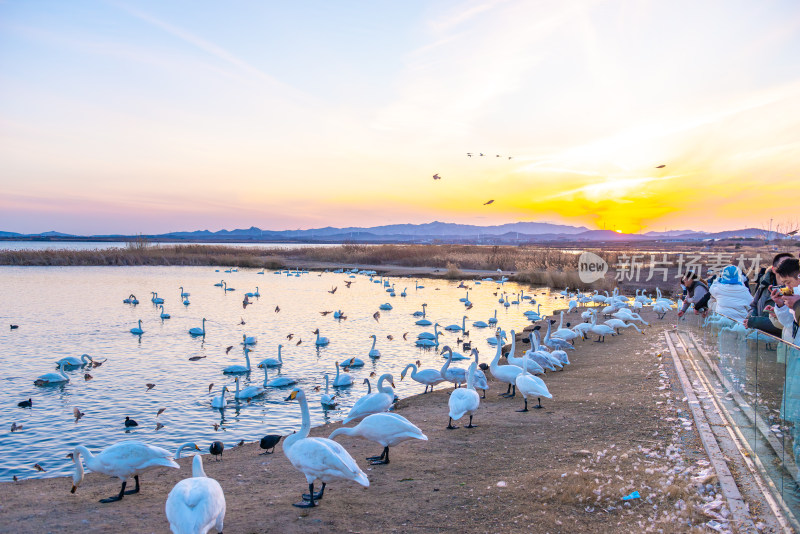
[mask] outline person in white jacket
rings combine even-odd
[[[739,322],[743,322],[748,315],[750,303],[752,302],[752,296],[743,282],[744,278],[739,268],[734,265],[729,265],[723,269],[719,276],[710,287],[709,291],[717,303],[715,311]]]

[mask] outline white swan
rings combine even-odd
[[[196,443],[192,442],[186,442],[178,447],[174,456],[174,460],[180,459],[183,450],[189,448],[196,450],[200,450]]]
[[[427,332],[423,332],[419,334],[418,333],[417,339],[426,339],[433,340],[437,339],[439,334],[438,329],[439,324],[435,322],[434,327],[434,331],[433,333]]]
[[[377,386],[378,392],[365,395],[357,400],[346,417],[343,422],[345,424],[351,421],[359,420],[371,414],[384,412],[388,411],[394,402],[394,393],[393,389],[394,385],[392,374],[386,373],[379,378]],[[388,380],[391,384],[392,388],[383,386],[383,382]]]
[[[417,365],[412,363],[407,365],[401,373],[401,381],[403,380],[409,368],[411,369],[411,378],[419,383],[425,385],[424,393],[428,392],[429,386],[432,393],[433,390],[433,386],[445,381],[442,377],[440,371],[433,369],[428,369],[418,370]]]
[[[151,292],[152,297],[151,300],[156,305],[164,303],[164,299],[157,296],[157,292]]]
[[[422,311],[414,311],[416,312],[412,313],[412,316],[419,317],[425,317],[426,314],[425,309],[427,305],[428,304],[422,304]]]
[[[389,413],[380,413],[367,416],[357,426],[350,428],[342,427],[333,431],[328,438],[332,440],[336,435],[344,435],[363,438],[378,443],[384,447],[381,455],[366,458],[373,464],[390,464],[389,448],[408,440],[415,439],[427,441],[427,436],[416,426],[399,414]]]
[[[445,330],[455,332],[461,331],[465,331],[465,327],[467,316],[463,316],[462,319],[462,325],[452,324],[445,327]]]
[[[306,397],[303,391],[295,388],[285,400],[287,401],[297,399],[301,405],[302,423],[299,431],[286,437],[284,441],[283,450],[287,458],[294,467],[305,475],[309,488],[309,492],[300,503],[295,503],[294,506],[303,508],[316,506],[315,501],[323,498],[325,488],[327,483],[340,478],[357,482],[363,486],[368,487],[370,482],[367,477],[343,447],[334,441],[324,438],[308,438],[310,427],[310,417]],[[323,483],[320,492],[314,493],[314,484],[315,480],[319,480]]]
[[[223,287],[225,283],[224,280],[222,280],[218,283],[215,283],[214,286],[219,287]]]
[[[467,370],[462,368],[450,368],[453,354],[452,349],[448,346],[444,346],[441,352],[443,354],[447,353],[447,360],[441,369],[440,374],[443,379],[451,382],[458,388],[467,381]]]
[[[594,334],[598,336],[597,342],[604,342],[605,335],[616,335],[615,330],[609,326],[604,324],[597,324],[597,317],[596,313],[592,313],[592,325],[589,331]]]
[[[67,363],[63,362],[59,366],[58,373],[48,373],[40,376],[34,381],[34,385],[39,386],[59,385],[68,383],[70,380],[64,371]]]
[[[373,335],[370,336],[373,340],[372,346],[368,354],[370,358],[379,358],[381,355],[380,351],[376,349],[377,336],[373,334]]]
[[[237,400],[245,400],[253,398],[262,394],[265,392],[266,385],[266,373],[265,378],[264,387],[260,387],[255,385],[252,385],[240,390],[240,385],[238,375],[235,379],[236,391],[233,397]]]
[[[245,347],[244,351],[244,355],[246,360],[246,366],[238,365],[231,365],[224,368],[223,371],[224,374],[232,374],[247,373],[251,371],[251,366],[249,357],[250,349]]]
[[[321,337],[320,334],[319,329],[317,329],[312,333],[316,334],[316,339],[315,344],[318,346],[325,346],[329,344],[329,339],[326,337]]]
[[[268,367],[273,368],[281,367],[283,363],[281,353],[282,345],[278,344],[278,358],[267,358],[259,362],[259,367],[264,366]]]
[[[194,456],[192,468],[192,477],[179,481],[169,493],[165,506],[165,512],[173,534],[206,534],[213,528],[219,533],[223,533],[223,526],[226,509],[226,503],[223,491],[220,485],[216,480],[207,477],[204,471],[201,456],[198,454]]]
[[[337,404],[336,399],[337,394],[329,394],[329,377],[328,373],[325,373],[325,393],[321,395],[320,401],[323,406],[329,408],[335,408]]]
[[[202,327],[198,328],[199,327],[194,327],[192,328],[188,331],[191,336],[205,336],[206,333],[205,328],[206,319],[204,318],[203,317],[202,323]]]
[[[604,323],[614,329],[619,335],[619,329],[624,328],[628,328],[632,327],[638,332],[644,334],[644,332],[637,327],[634,323],[626,323],[620,319],[615,318],[604,321]]]
[[[164,308],[162,304],[160,307],[161,312],[160,313],[160,318],[163,319],[169,319],[171,318],[170,314],[166,313],[164,310]]]
[[[351,368],[364,367],[364,361],[358,358],[354,357],[343,361],[340,365],[340,367],[346,367]]]
[[[492,325],[497,324],[498,320],[497,319],[497,310],[494,310],[494,314],[493,317],[489,318],[488,323],[490,325]]]
[[[553,337],[562,339],[566,341],[570,341],[575,338],[579,337],[579,334],[570,328],[564,326],[564,313],[562,310],[560,313],[560,320],[558,329],[550,335]]]
[[[82,354],[80,358],[72,356],[65,357],[55,362],[56,366],[60,367],[63,362],[65,364],[65,368],[74,367],[82,367],[89,363],[93,361],[92,357],[87,354]]]
[[[182,285],[180,288],[180,297],[183,298],[190,296],[190,293],[184,291],[184,289]]]
[[[486,377],[483,371],[477,367],[479,364],[479,354],[477,349],[472,349],[471,355],[474,355],[475,360],[476,368],[474,372],[474,385],[476,389],[481,389],[483,392],[483,398],[485,399],[486,392],[489,388],[488,382]]]
[[[552,396],[541,378],[529,374],[523,365],[523,372],[518,375],[515,380],[516,389],[520,391],[524,399],[525,404],[523,409],[517,411],[522,412],[528,412],[527,400],[528,396],[537,396],[538,400],[538,405],[534,408],[542,408],[540,400],[541,395],[547,398],[552,398]],[[524,357],[526,363],[530,360],[527,351]]]
[[[268,380],[268,367],[264,365],[259,364],[259,368],[263,368],[265,375],[264,384],[264,388],[269,387],[283,387],[295,384],[298,381],[289,377],[284,377],[280,376],[271,380]]]
[[[225,407],[226,405],[225,395],[228,390],[227,386],[223,386],[222,390],[220,395],[212,398],[211,405],[214,408],[220,409]]]
[[[130,332],[135,335],[140,335],[144,333],[144,332],[141,326],[142,326],[142,321],[138,319],[138,326],[130,329]]]
[[[122,480],[121,490],[117,496],[101,500],[100,502],[106,503],[120,500],[124,497],[127,479],[133,476],[137,486],[129,493],[137,493],[139,489],[139,475],[151,469],[159,467],[166,467],[179,468],[178,464],[173,460],[170,452],[162,448],[153,446],[137,441],[123,441],[110,446],[94,456],[84,445],[77,446],[71,454],[76,467],[71,493],[74,493],[84,480],[84,470],[81,455],[87,466],[91,471],[118,478]]]
[[[533,333],[531,333],[530,338],[532,349],[526,351],[525,355],[521,358],[514,356],[514,342],[512,342],[512,350],[506,355],[508,363],[522,368],[525,364],[525,369],[532,374],[544,374],[544,368],[533,359],[526,358],[529,352],[535,352],[534,348],[536,341]]]
[[[243,345],[255,345],[257,342],[257,338],[253,336],[248,336],[245,334],[243,334]]]
[[[260,297],[259,287],[257,286],[256,285],[256,290],[253,292],[249,292],[245,294],[248,297],[253,297],[257,298]]]
[[[351,376],[346,373],[340,375],[340,366],[338,362],[336,362],[336,375],[333,381],[333,387],[345,387],[353,385],[353,380]]]
[[[508,384],[507,392],[500,396],[509,397],[513,397],[516,392],[516,386],[515,382],[516,376],[523,371],[521,368],[515,365],[499,365],[499,360],[502,353],[502,344],[498,337],[496,346],[497,346],[495,357],[493,359],[490,364],[490,372],[497,380]],[[514,393],[511,392],[513,386]],[[512,331],[512,338],[514,335]]]
[[[469,424],[464,428],[472,428],[476,425],[472,425],[473,416],[480,405],[480,397],[474,387],[474,372],[478,366],[473,361],[467,371],[468,378],[466,387],[458,389],[452,392],[448,400],[449,412],[449,420],[447,428],[452,429],[459,428],[452,425],[453,420],[458,420],[464,416],[469,414]]]

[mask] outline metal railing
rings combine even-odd
[[[800,517],[800,387],[800,345],[765,332],[746,328],[741,321],[716,313],[706,319],[700,316],[688,314],[677,321],[678,332],[694,342],[701,357],[723,385],[724,391],[718,392],[728,405],[729,419],[743,437],[764,477],[768,480],[787,511],[796,518]]]

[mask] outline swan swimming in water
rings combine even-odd
[[[160,308],[161,312],[160,313],[160,317],[162,320],[171,318],[170,314],[166,313],[164,310],[163,304]]]
[[[226,405],[225,395],[228,390],[227,386],[223,386],[222,390],[220,395],[212,398],[211,405],[213,408],[220,409],[225,407]]]
[[[325,393],[321,395],[320,401],[324,408],[335,408],[337,404],[336,399],[337,394],[329,394],[329,377],[328,373],[325,373]]]
[[[265,376],[264,383],[264,387],[283,387],[295,384],[298,382],[294,379],[289,377],[279,377],[269,380],[267,375],[268,371],[268,367],[263,365],[259,364],[259,367],[264,369]]]
[[[368,354],[370,358],[379,358],[381,355],[380,351],[376,348],[377,336],[373,334],[373,335],[370,336],[373,340],[372,346]]]
[[[427,441],[427,436],[416,426],[399,414],[391,413],[377,413],[366,417],[354,427],[350,428],[341,427],[335,430],[330,434],[329,439],[333,440],[337,435],[345,435],[355,437],[359,437],[376,442],[384,447],[381,455],[366,458],[372,465],[383,464],[390,464],[389,448],[408,440],[415,439]]]
[[[144,332],[141,327],[143,321],[139,320],[138,321],[138,326],[130,329],[130,332],[135,335],[140,335],[144,333]]]
[[[204,471],[201,457],[198,453],[194,457],[192,465],[192,477],[179,481],[169,493],[165,506],[165,512],[173,534],[207,534],[213,527],[219,533],[223,532],[224,519],[226,511],[226,503],[223,490],[217,481],[208,477]]]
[[[336,362],[336,375],[333,381],[333,387],[345,387],[350,386],[354,383],[352,377],[348,374],[344,374],[340,375],[340,366],[338,362]]]
[[[259,363],[259,367],[264,366],[268,367],[273,368],[281,367],[283,363],[281,353],[282,346],[280,343],[278,346],[278,358],[267,358],[263,360]]]
[[[246,361],[246,366],[238,365],[234,365],[228,366],[223,369],[223,374],[233,374],[246,373],[250,372],[251,368],[249,356],[250,349],[245,346],[244,353]]]
[[[72,356],[65,357],[55,362],[57,367],[60,367],[63,362],[66,368],[78,367],[82,367],[90,363],[93,361],[92,357],[87,354],[83,354],[79,358]]]
[[[287,458],[294,467],[305,475],[309,488],[309,493],[303,496],[302,502],[293,505],[304,508],[317,506],[315,501],[323,499],[326,484],[336,479],[352,480],[366,487],[370,486],[368,478],[345,449],[334,441],[324,438],[308,438],[310,427],[310,417],[306,397],[303,391],[295,388],[285,400],[288,401],[297,399],[301,405],[302,425],[298,432],[287,436],[284,440],[283,451]],[[319,479],[323,485],[318,493],[314,493],[314,482]]]
[[[129,493],[139,493],[139,475],[154,468],[161,467],[179,468],[178,464],[174,461],[170,452],[162,448],[148,445],[138,441],[123,441],[110,446],[94,456],[86,447],[81,445],[76,447],[71,455],[76,467],[71,493],[75,493],[84,480],[84,470],[81,455],[87,466],[91,471],[122,479],[121,490],[117,496],[100,500],[103,504],[123,499],[127,482],[130,477],[134,478],[137,487]]]
[[[204,317],[202,320],[202,326],[201,328],[195,327],[192,328],[188,331],[191,336],[202,336],[204,337],[206,333],[205,328],[206,319]]]
[[[40,386],[59,385],[69,383],[70,379],[66,374],[64,370],[67,364],[63,361],[59,366],[58,373],[48,373],[40,376],[34,381],[34,385]]]
[[[315,344],[318,346],[325,346],[329,344],[329,339],[326,337],[322,337],[321,338],[319,329],[317,329],[312,333],[316,334],[316,339]]]

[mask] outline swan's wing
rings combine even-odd
[[[387,412],[367,416],[358,426],[359,432],[362,437],[381,444],[385,446],[392,446],[408,439],[416,439],[427,440],[427,438],[418,427],[399,414]]]
[[[382,412],[388,410],[393,400],[389,398],[389,395],[381,393],[372,393],[364,396],[358,399],[351,409],[347,417],[344,422],[348,422],[365,415]]]
[[[165,507],[166,514],[173,534],[191,534],[199,532],[206,532],[216,524],[219,517],[224,517],[226,509],[226,504],[223,492],[217,481],[209,478],[190,478],[179,481],[169,494]]]

